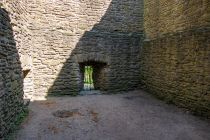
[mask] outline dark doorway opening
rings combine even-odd
[[[81,90],[84,91],[100,90],[104,90],[106,89],[106,85],[107,77],[106,68],[107,64],[105,63],[97,62],[93,61],[90,61],[86,62],[80,63],[81,77]]]
[[[85,66],[84,70],[85,68],[84,73],[84,79],[83,90],[94,90],[93,74],[93,66]]]

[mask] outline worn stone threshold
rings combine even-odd
[[[80,91],[79,94],[80,95],[82,96],[87,95],[101,95],[102,93],[102,91],[98,90],[82,90],[84,91]]]

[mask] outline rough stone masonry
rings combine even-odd
[[[33,96],[42,97],[48,94],[54,94],[58,95],[63,94],[77,94],[82,88],[82,74],[81,63],[90,62],[94,65],[102,63],[106,65],[97,73],[100,73],[99,78],[102,81],[100,87],[101,90],[112,91],[129,90],[137,88],[140,82],[139,73],[140,64],[139,63],[140,46],[143,39],[143,1],[141,0],[88,0],[80,0],[56,1],[52,2],[48,1],[35,1],[31,0],[28,4],[33,26],[29,28],[33,34],[33,74],[34,92]]]
[[[10,35],[6,41],[2,43],[1,47],[7,48],[0,52],[6,57],[11,57],[13,63],[8,64],[8,69],[5,65],[5,58],[1,58],[1,68],[5,74],[7,72],[12,74],[12,71],[17,71],[15,77],[3,77],[1,83],[8,86],[1,86],[2,90],[8,90],[7,95],[2,91],[0,101],[1,104],[9,104],[1,110],[0,116],[2,125],[0,132],[2,136],[7,133],[11,127],[9,122],[14,122],[20,113],[21,107],[23,100],[23,89],[25,98],[36,99],[43,98],[49,94],[64,95],[62,94],[77,95],[82,88],[83,77],[82,72],[85,64],[90,62],[98,73],[96,81],[99,81],[97,86],[102,90],[115,92],[125,90],[137,89],[140,83],[139,72],[140,64],[139,62],[140,48],[143,38],[143,0],[133,0],[129,1],[125,0],[68,0],[61,1],[57,0],[2,0],[1,5],[7,13],[8,18],[7,24],[11,27],[10,30],[1,25],[3,31],[0,35],[5,36]],[[9,39],[13,39],[12,47],[16,50],[16,55],[10,55],[7,45]],[[10,90],[10,86],[5,83],[5,79],[9,80],[8,84],[12,84],[14,80],[17,85],[17,91]],[[18,111],[10,114],[13,109]]]
[[[0,7],[0,139],[8,132],[12,129],[16,120],[18,115],[23,112],[23,80],[22,69],[20,59],[20,54],[22,53],[21,46],[24,42],[24,40],[27,40],[29,36],[25,31],[24,24],[26,20],[24,16],[16,14],[10,14],[5,7],[9,9],[14,12],[20,12],[23,8],[16,5],[10,5],[10,7],[6,6],[11,3],[5,3],[5,5]],[[27,50],[27,46],[24,50],[25,51]],[[20,7],[18,9],[14,6]]]
[[[50,94],[61,95],[65,94],[70,95],[76,95],[82,89],[84,65],[90,64],[94,66],[98,83],[97,87],[101,90],[109,92],[114,92],[127,90],[131,90],[142,87],[168,101],[189,109],[201,115],[210,116],[210,8],[210,4],[209,0],[178,0],[180,1],[169,0],[81,0],[1,0],[0,19],[0,101],[0,137],[7,133],[12,127],[12,124],[20,113],[22,109],[23,97],[23,90],[25,98],[39,99]]]
[[[200,115],[210,116],[210,0],[183,0],[177,1],[169,0],[145,0],[144,23],[145,34],[146,38],[141,53],[141,60],[140,77],[142,85],[149,91],[154,93],[158,96],[168,101],[189,109]]]

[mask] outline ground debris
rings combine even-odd
[[[66,118],[78,116],[83,116],[79,111],[78,109],[71,109],[73,110],[68,111],[70,110],[59,110],[55,112],[53,112],[53,116],[61,118]]]
[[[99,114],[93,110],[91,110],[90,113],[92,117],[92,121],[96,122],[96,124],[99,120],[98,116]]]

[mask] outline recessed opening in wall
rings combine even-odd
[[[30,71],[28,68],[27,70],[23,70],[23,75],[25,79],[26,77]]]
[[[106,90],[106,83],[107,79],[106,68],[107,64],[105,63],[90,61],[86,62],[80,63],[81,75],[81,90],[84,91],[102,90]]]
[[[83,91],[84,90],[94,90],[93,74],[93,66],[85,66],[84,77]]]

